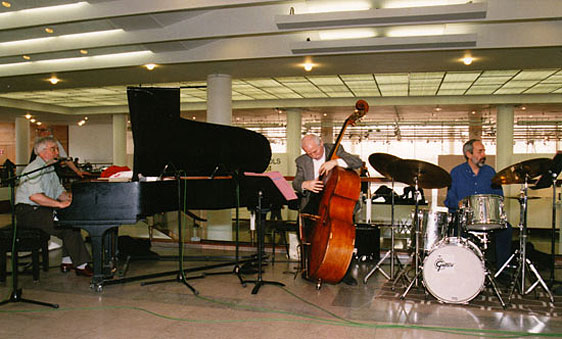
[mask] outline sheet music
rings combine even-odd
[[[280,172],[276,171],[262,173],[244,172],[244,175],[248,176],[261,177],[269,177],[276,186],[278,190],[282,193],[283,197],[288,201],[290,200],[294,200],[298,198],[290,184],[286,181],[284,177]]]

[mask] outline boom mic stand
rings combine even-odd
[[[21,302],[33,304],[55,308],[59,308],[59,305],[45,302],[28,299],[22,297],[23,293],[22,289],[18,287],[18,273],[17,234],[17,224],[15,220],[15,183],[18,179],[47,168],[51,167],[60,162],[60,160],[57,161],[29,172],[27,172],[19,176],[15,175],[7,179],[10,186],[11,204],[11,222],[13,234],[12,243],[11,263],[12,269],[12,291],[9,298],[0,302],[0,306],[12,302]]]
[[[188,279],[199,279],[205,276],[187,277],[183,266],[184,250],[184,240],[182,230],[182,218],[181,211],[182,213],[181,196],[181,186],[180,173],[176,169],[175,174],[175,178],[177,182],[178,200],[178,216],[177,214],[178,222],[178,264],[178,272],[175,279],[168,279],[159,281],[145,282],[140,284],[143,286],[176,281],[182,283],[194,293],[192,294],[198,295],[199,293],[196,289],[187,282]]]

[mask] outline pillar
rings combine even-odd
[[[230,75],[222,74],[212,74],[207,76],[207,122],[228,125],[232,125],[232,79]],[[233,241],[232,230],[232,212],[230,208],[225,210],[213,210],[207,212],[207,238],[211,240]]]
[[[127,156],[126,151],[127,139],[126,135],[127,131],[127,114],[115,114],[112,116],[113,122],[112,126],[113,138],[113,164],[117,166],[127,166]]]
[[[287,157],[288,165],[287,167],[288,171],[287,175],[291,176],[296,173],[296,164],[294,161],[301,153],[301,141],[302,135],[301,131],[302,121],[302,110],[292,109],[287,111]]]
[[[509,166],[514,163],[513,158],[513,143],[514,105],[498,105],[496,115],[497,133],[496,160],[495,168],[497,172]],[[512,225],[518,224],[519,220],[519,204],[507,198],[504,203],[509,220]],[[503,185],[504,195],[509,196],[517,195],[519,189],[519,185]]]
[[[30,157],[30,128],[29,121],[23,117],[17,117],[15,120],[15,164],[19,165],[28,164]],[[17,167],[17,173],[20,174],[24,167]]]

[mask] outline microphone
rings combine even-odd
[[[161,173],[157,178],[157,181],[161,181],[169,166],[169,163],[167,163],[163,169]]]

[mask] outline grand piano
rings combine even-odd
[[[73,200],[71,205],[57,213],[60,224],[85,229],[92,239],[93,275],[91,287],[101,292],[104,279],[111,268],[108,260],[110,253],[109,243],[103,236],[109,230],[124,224],[134,224],[140,219],[161,212],[181,210],[183,205],[190,209],[220,209],[249,206],[256,203],[252,197],[257,181],[243,175],[244,171],[262,173],[269,165],[271,150],[268,140],[261,134],[241,128],[201,122],[180,118],[180,90],[176,88],[158,88],[132,87],[127,90],[134,145],[133,182],[77,182],[72,184]],[[177,181],[139,181],[139,177],[158,177],[178,173],[191,180],[180,180],[180,195]],[[269,204],[283,204],[279,197],[270,197]]]

